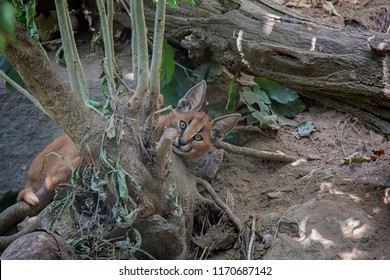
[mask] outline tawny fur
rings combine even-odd
[[[205,112],[198,112],[203,105],[206,88],[206,82],[202,81],[187,92],[187,94],[179,101],[177,109],[170,114],[159,118],[158,125],[154,135],[157,142],[166,128],[171,127],[177,129],[177,137],[173,140],[172,150],[185,160],[198,160],[207,154],[213,146],[215,142],[222,139],[234,126],[240,117],[239,113],[223,116],[212,121]],[[75,168],[81,161],[74,143],[66,134],[60,136],[47,145],[44,149],[33,161],[28,172],[27,181],[23,190],[20,191],[17,200],[19,201],[23,200],[32,205],[36,205],[39,201],[35,193],[45,184],[47,188],[52,189],[61,184],[68,183],[72,172],[68,165],[59,157],[51,153],[55,153],[60,155]]]
[[[211,119],[203,112],[198,112],[194,111],[190,112],[185,112],[175,111],[169,115],[160,117],[159,122],[159,126],[163,129],[166,127],[171,127],[176,128],[178,132],[178,136],[173,143],[173,151],[186,160],[197,160],[203,156],[212,148],[213,144],[211,136],[211,128],[212,130]],[[180,129],[179,121],[183,121],[188,127],[184,130]],[[202,140],[198,141],[194,140],[195,135],[200,135]],[[179,145],[179,141],[187,144]]]
[[[81,161],[74,143],[65,133],[55,139],[42,150],[36,157],[31,164],[29,169],[25,186],[23,190],[21,190],[17,198],[18,201],[23,200],[32,205],[38,204],[39,200],[35,194],[44,184],[49,189],[53,189],[58,185],[69,182],[72,171],[61,158],[54,154],[49,154],[54,152],[63,157],[75,168]]]

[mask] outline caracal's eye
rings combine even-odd
[[[199,134],[197,134],[192,138],[196,141],[202,141],[203,139],[203,137]]]
[[[185,130],[187,126],[187,124],[182,120],[180,120],[179,125],[180,129]]]

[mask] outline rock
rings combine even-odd
[[[148,253],[157,259],[170,259],[181,258],[181,254],[186,253],[186,248],[179,246],[185,243],[180,239],[182,239],[179,227],[169,222],[160,216],[159,215],[155,215],[146,219],[137,219],[133,226],[140,232],[143,242],[142,241],[141,249]]]
[[[75,254],[74,256],[73,250],[61,237],[53,233],[41,230],[24,235],[17,239],[8,246],[1,256],[1,260],[64,260],[75,259]]]
[[[376,237],[375,226],[369,215],[361,209],[351,207],[351,204],[347,204],[326,200],[312,200],[304,204],[300,207],[289,212],[281,218],[276,236],[273,244],[267,253],[265,254],[264,259],[366,259],[370,257],[368,253],[374,244]]]
[[[277,192],[271,192],[267,193],[267,196],[272,199],[277,198],[279,198],[283,197],[283,192],[279,191],[275,191]]]

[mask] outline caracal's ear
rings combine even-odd
[[[216,142],[223,139],[234,127],[238,121],[240,119],[241,115],[237,113],[233,113],[235,114],[231,114],[220,117],[212,121],[212,133],[211,133],[213,141]]]
[[[179,111],[185,112],[192,111],[199,111],[202,106],[204,102],[206,90],[206,82],[207,81],[203,80],[189,90],[184,97],[179,100],[176,110]]]

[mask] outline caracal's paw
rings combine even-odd
[[[28,191],[24,193],[24,195],[18,200],[23,200],[29,204],[33,206],[39,203],[39,200],[35,193],[31,191]]]

